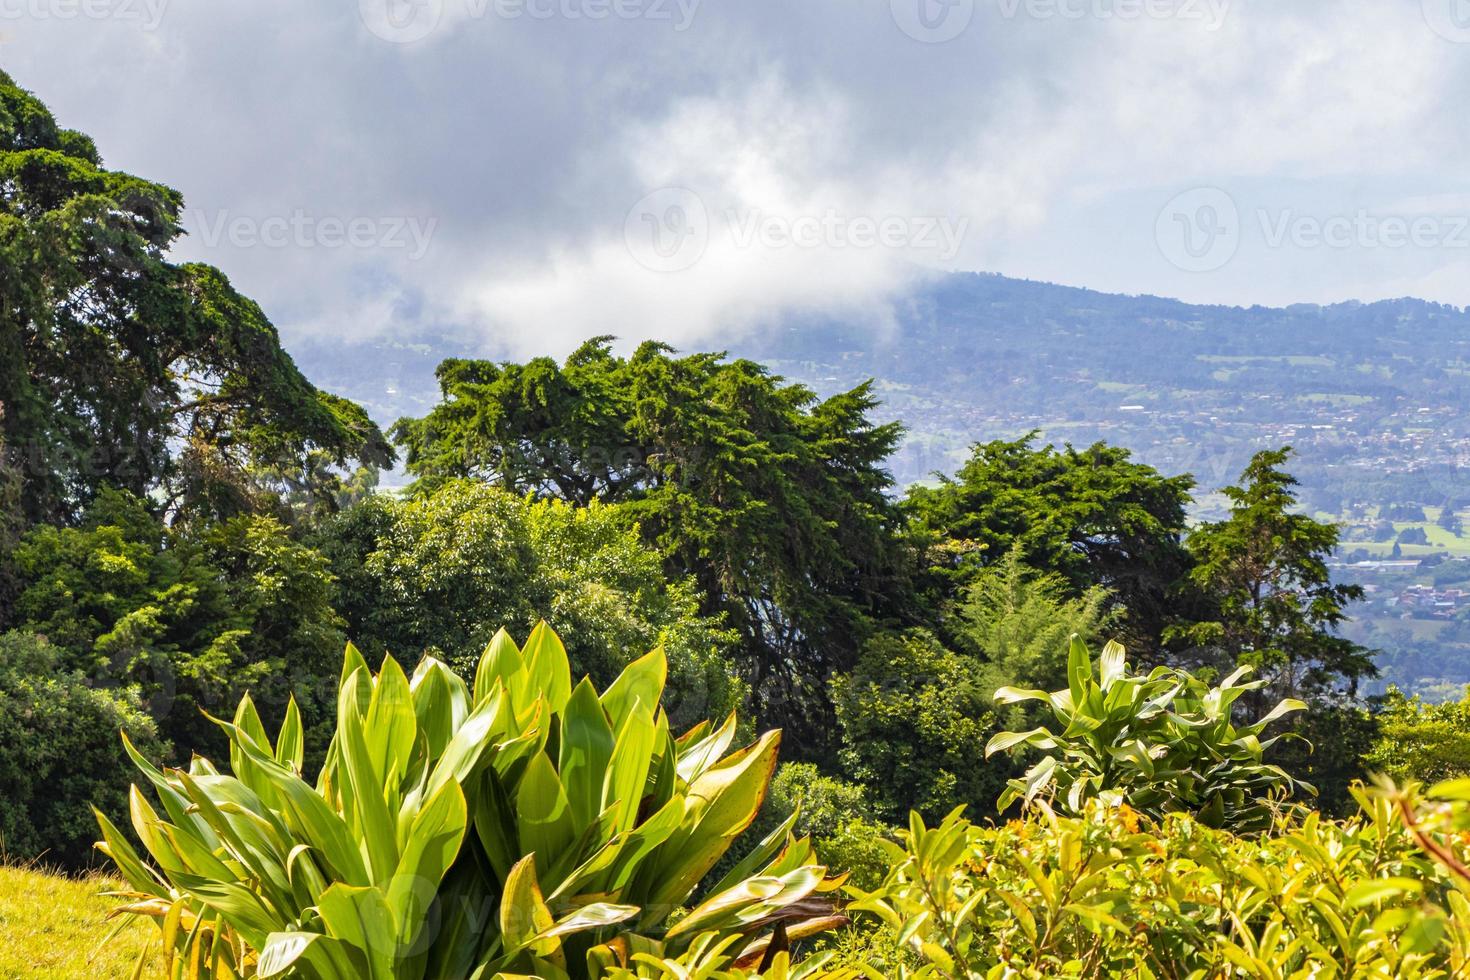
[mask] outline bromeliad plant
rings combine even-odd
[[[585,679],[574,687],[562,642],[542,623],[520,649],[503,630],[486,649],[471,688],[441,661],[425,658],[411,678],[389,657],[377,674],[349,647],[340,684],[337,729],[315,786],[302,780],[303,725],[293,702],[273,744],[248,696],[224,728],[230,740],[230,775],[197,757],[188,770],[158,770],[127,746],[163,806],[161,813],[133,786],[130,822],[154,863],[147,864],[117,827],[100,812],[101,844],[133,889],[123,911],[157,919],[169,976],[298,977],[320,980],[490,980],[494,977],[592,978],[698,952],[718,941],[732,966],[775,961],[788,941],[845,922],[822,896],[841,885],[813,861],[810,843],[790,837],[790,821],[769,836],[689,909],[691,894],[756,816],[776,762],[779,732],[731,753],[736,719],[674,737],[660,703],[667,667],[661,650],[635,661],[601,694]]]
[[[1314,788],[1264,760],[1264,754],[1279,737],[1261,739],[1271,722],[1306,707],[1302,701],[1285,699],[1257,722],[1239,726],[1232,721],[1232,708],[1241,695],[1263,684],[1244,680],[1251,668],[1242,667],[1214,689],[1185,671],[1161,666],[1144,676],[1128,674],[1122,645],[1110,642],[1100,656],[1096,675],[1086,646],[1074,636],[1068,656],[1068,689],[1055,692],[1001,688],[994,696],[999,703],[1042,701],[1049,705],[1061,731],[1041,727],[1025,732],[1000,732],[989,741],[985,755],[1031,747],[1047,753],[1020,778],[1010,781],[998,804],[1002,811],[1018,798],[1028,804],[1040,795],[1054,796],[1067,811],[1079,814],[1087,801],[1105,794],[1119,797],[1138,810],[1155,817],[1177,810],[1194,814],[1207,826],[1243,829],[1270,823],[1273,802],[1299,789],[1315,794]]]

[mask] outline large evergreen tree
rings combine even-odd
[[[1155,658],[1160,638],[1174,614],[1169,592],[1188,569],[1190,559],[1182,543],[1193,480],[1189,475],[1166,477],[1150,466],[1135,462],[1127,449],[1098,444],[1085,448],[1036,446],[1036,433],[1014,441],[999,440],[974,446],[970,458],[954,477],[942,477],[937,485],[911,488],[905,503],[918,534],[929,542],[933,564],[943,580],[942,592],[956,597],[982,569],[1003,561],[1014,547],[1027,567],[1062,577],[1077,598],[1096,586],[1108,589],[1111,605],[1127,610],[1119,631],[1139,657]]]
[[[1269,685],[1253,696],[1263,704],[1284,697],[1312,698],[1334,693],[1355,694],[1359,680],[1377,674],[1369,651],[1334,632],[1346,616],[1346,606],[1364,595],[1360,586],[1333,584],[1326,562],[1338,544],[1339,528],[1295,511],[1297,481],[1282,468],[1291,456],[1290,447],[1255,454],[1236,485],[1223,490],[1232,506],[1228,518],[1196,527],[1187,542],[1195,563],[1189,575],[1189,591],[1203,613],[1196,622],[1174,629],[1174,636],[1193,645],[1195,658],[1225,667],[1238,663],[1252,664]]]
[[[171,263],[166,252],[180,233],[181,195],[165,186],[106,168],[90,138],[59,127],[44,105],[0,72],[0,439],[7,453],[0,505],[10,498],[11,524],[75,521],[104,485],[163,499],[170,508],[221,514],[256,508],[264,499],[257,473],[296,474],[326,495],[332,488],[332,470],[352,461],[379,466],[392,461],[388,443],[359,406],[314,389],[282,348],[276,331],[257,305],[234,290],[221,272],[206,265]]]
[[[596,498],[623,503],[676,577],[691,576],[701,589],[708,614],[723,613],[742,634],[747,675],[767,720],[799,728],[808,747],[830,730],[824,682],[830,671],[850,666],[874,621],[907,609],[907,563],[885,463],[902,430],[870,420],[876,400],[867,384],[824,400],[753,363],[709,352],[676,357],[668,346],[646,342],[630,358],[615,357],[605,336],[583,345],[560,366],[546,357],[522,365],[448,360],[438,371],[445,400],[423,419],[403,419],[393,429],[422,492],[456,477],[479,477],[515,490],[583,502]]]

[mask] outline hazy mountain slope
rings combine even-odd
[[[825,393],[875,377],[885,400],[885,414],[908,422],[912,435],[893,467],[904,483],[953,466],[969,442],[1039,429],[1051,440],[1081,442],[1103,439],[1132,447],[1145,459],[1167,469],[1194,471],[1206,487],[1219,486],[1237,474],[1254,448],[1289,442],[1299,447],[1303,480],[1332,510],[1338,495],[1435,500],[1454,489],[1447,467],[1470,463],[1470,312],[1415,300],[1285,308],[1198,306],[1156,297],[1132,297],[982,274],[957,274],[939,278],[906,298],[893,329],[883,332],[830,319],[804,317],[756,332],[732,345],[732,353],[759,359]],[[442,337],[353,345],[334,340],[292,345],[312,380],[360,400],[382,421],[424,412],[437,396],[432,369],[443,357],[473,354],[471,346]]]

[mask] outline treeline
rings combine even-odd
[[[82,863],[96,831],[87,805],[125,813],[128,765],[118,730],[147,758],[174,764],[224,755],[229,741],[211,716],[228,714],[246,691],[269,719],[298,703],[306,767],[319,764],[333,728],[343,649],[349,639],[375,663],[388,654],[409,670],[430,653],[468,677],[501,625],[523,638],[543,619],[565,637],[572,673],[607,687],[636,656],[661,643],[669,660],[664,706],[676,730],[741,709],[749,730],[784,729],[776,811],[805,802],[801,825],[856,864],[872,860],[851,828],[902,822],[911,808],[934,820],[962,802],[986,811],[1033,759],[983,758],[993,733],[1033,726],[1032,708],[995,702],[996,689],[1066,687],[1068,638],[1124,640],[1133,663],[1223,676],[1246,663],[1265,683],[1242,698],[1247,711],[1297,697],[1312,705],[1282,763],[1338,807],[1373,743],[1375,720],[1355,694],[1373,659],[1333,631],[1358,592],[1331,582],[1325,564],[1338,532],[1297,513],[1287,450],[1259,454],[1231,490],[1228,519],[1189,528],[1191,477],[1163,475],[1116,447],[1054,448],[1029,439],[980,443],[958,473],[901,493],[885,467],[902,429],[872,421],[877,397],[866,384],[826,400],[752,362],[649,343],[619,357],[608,338],[593,338],[564,361],[446,361],[438,371],[444,398],[428,415],[379,431],[361,407],[315,388],[296,368],[264,313],[212,267],[171,263],[182,198],[164,186],[106,168],[88,137],[59,127],[42,103],[0,74],[0,787],[0,834],[8,854]],[[401,456],[415,481],[403,496],[374,493],[378,473]]]

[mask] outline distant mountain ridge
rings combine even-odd
[[[1206,306],[1153,296],[1129,296],[977,272],[939,276],[911,292],[896,305],[895,328],[884,333],[834,317],[798,316],[742,336],[730,349],[827,394],[874,377],[884,400],[883,416],[904,420],[911,436],[894,463],[895,476],[904,483],[956,465],[970,442],[1040,430],[1047,439],[1080,443],[1102,439],[1128,446],[1162,469],[1194,471],[1207,488],[1232,479],[1255,447],[1296,444],[1307,486],[1335,494],[1335,484],[1385,480],[1470,463],[1470,310],[1414,299],[1283,308]],[[437,398],[432,369],[445,356],[476,356],[470,345],[447,338],[427,338],[410,344],[318,342],[292,345],[300,362],[315,382],[360,400],[382,421],[425,411]]]

